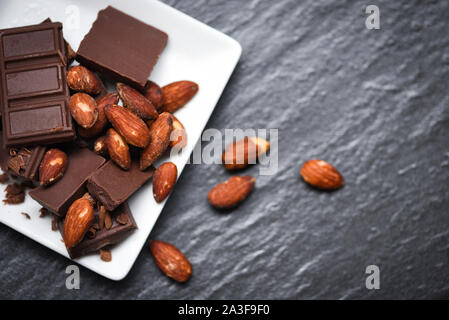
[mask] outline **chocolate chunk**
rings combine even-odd
[[[31,197],[53,213],[59,216],[64,217],[70,205],[77,199],[83,196],[87,191],[85,186],[88,176],[107,161],[102,157],[87,149],[75,148],[67,151],[68,159],[68,165],[65,173],[61,179],[52,185],[48,186],[40,186],[30,191]]]
[[[3,50],[0,50],[0,67],[1,101],[4,147],[31,145],[41,145],[73,140],[75,135],[71,117],[68,107],[69,93],[68,87],[66,82],[65,51],[64,41],[62,35],[62,23],[43,23],[38,25],[0,30],[0,41]]]
[[[87,254],[98,251],[106,246],[118,243],[125,239],[129,235],[137,228],[136,224],[127,203],[124,203],[111,213],[113,220],[111,228],[109,229],[104,228],[100,230],[97,230],[93,238],[87,237],[87,236],[78,244],[67,251],[72,259],[78,258]],[[128,223],[124,225],[120,224],[115,221],[115,217],[122,214],[127,215]],[[62,235],[63,235],[63,221],[59,221],[59,228]],[[94,225],[98,223],[99,215],[97,211],[96,213]]]
[[[25,198],[25,194],[24,189],[21,185],[15,183],[13,184],[9,184],[5,189],[6,194],[6,198],[2,201],[6,204],[19,204],[24,202]]]
[[[112,211],[125,201],[137,190],[153,176],[154,168],[150,168],[146,171],[142,171],[139,169],[139,165],[136,161],[132,161],[131,168],[127,171],[121,169],[110,160],[103,166],[94,172],[88,179],[87,188],[90,194],[103,204],[106,210]]]
[[[143,89],[159,57],[166,45],[168,38],[167,34],[128,15],[110,6],[106,7],[108,8],[99,11],[97,18],[89,32],[82,41],[77,52],[76,60],[87,67],[106,75],[117,81],[126,83],[140,89]]]

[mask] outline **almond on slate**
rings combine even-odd
[[[156,109],[152,103],[143,95],[136,90],[127,85],[120,83],[116,83],[117,91],[125,107],[126,107],[137,115],[144,120],[152,119],[156,119],[159,115]]]
[[[52,184],[62,177],[65,172],[67,165],[67,156],[63,151],[54,148],[47,151],[43,159],[40,164],[39,171],[40,184],[46,186]]]
[[[67,213],[64,223],[64,241],[67,248],[72,248],[82,240],[85,234],[89,229],[94,221],[94,211],[93,207],[91,203],[88,199],[84,198],[80,198],[74,202],[70,207]]]
[[[198,84],[190,81],[177,81],[179,82],[174,82],[163,87],[162,89],[164,96],[164,101],[163,105],[159,111],[162,112],[168,112],[172,113],[181,108],[194,97],[197,92],[199,88]]]
[[[117,93],[109,93],[104,96],[96,100],[96,102],[98,113],[98,118],[94,125],[90,128],[85,129],[87,128],[79,127],[78,132],[81,137],[88,138],[94,137],[102,133],[106,126],[108,122],[107,118],[104,111],[104,106],[111,104],[117,104],[119,100],[119,97]]]
[[[74,66],[69,69],[67,73],[67,82],[70,88],[75,91],[84,92],[93,95],[99,94],[103,86],[101,80],[93,72],[82,66],[78,65],[79,66]]]
[[[180,149],[184,148],[187,144],[187,136],[186,131],[182,123],[173,115],[172,114],[173,129],[171,133],[170,140],[170,146],[171,148],[175,147],[179,149]]]
[[[150,128],[150,142],[146,148],[143,151],[140,158],[140,169],[145,170],[151,165],[165,152],[168,147],[170,143],[170,136],[173,128],[171,115],[165,111],[164,113],[160,114],[158,118],[152,124]]]
[[[164,102],[164,95],[162,90],[159,85],[152,81],[148,80],[143,91],[144,96],[153,104],[155,108],[159,111],[162,106]]]
[[[105,107],[105,112],[107,117],[109,121],[121,136],[125,139],[127,143],[140,148],[145,148],[148,144],[150,140],[150,132],[147,126],[144,121],[132,112],[127,109],[122,107],[118,105],[109,105]]]
[[[245,137],[244,139],[235,142],[227,146],[222,156],[222,161],[226,169],[231,170],[243,169],[249,165],[247,164],[252,164],[256,163],[257,157],[267,153],[270,147],[269,142],[264,139],[256,137]]]
[[[327,162],[322,160],[313,159],[306,162],[301,169],[300,173],[303,178],[305,182],[317,188],[325,190],[333,190],[341,188],[344,184],[344,180],[342,176],[332,165]]]
[[[104,156],[108,154],[108,149],[106,143],[106,136],[102,136],[98,138],[94,143],[93,149],[95,153],[99,155]]]
[[[165,275],[179,282],[186,282],[190,277],[192,273],[192,269],[191,265],[189,261],[181,251],[173,245],[169,243],[157,240],[151,240],[150,245],[150,250],[154,258],[157,265]]]
[[[92,97],[87,94],[83,93],[77,93],[70,97],[69,104],[71,114],[74,119],[81,127],[86,128],[90,128],[94,125],[98,118],[99,114],[97,108],[96,102]]]
[[[250,176],[233,176],[226,181],[218,184],[213,188],[209,191],[208,197],[209,203],[216,208],[221,209],[228,209],[232,208],[236,206],[244,200],[245,200],[252,190],[255,184],[255,178]]]
[[[154,174],[153,181],[153,194],[156,202],[160,203],[166,198],[173,188],[176,182],[177,176],[177,168],[175,164],[171,162],[165,162],[159,166],[156,170]]]
[[[127,144],[122,137],[112,128],[107,131],[106,138],[106,143],[107,149],[112,160],[124,170],[129,170],[131,163],[131,158],[129,148]]]

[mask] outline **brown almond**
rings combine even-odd
[[[103,85],[101,81],[96,74],[84,67],[85,66],[77,65],[79,66],[74,66],[69,69],[67,73],[67,82],[69,86],[72,90],[80,92],[84,92],[92,95],[96,95],[100,93]]]
[[[117,131],[111,128],[107,131],[106,138],[106,144],[108,152],[112,160],[120,167],[125,170],[129,170],[131,163],[131,158],[129,148],[122,136],[117,133]]]
[[[70,97],[69,105],[71,114],[74,119],[81,127],[86,128],[90,128],[94,125],[98,118],[99,113],[98,112],[95,100],[87,94],[83,93],[77,93]]]
[[[83,238],[86,233],[89,229],[94,221],[94,211],[93,207],[88,199],[80,198],[74,202],[70,207],[67,213],[64,223],[64,242],[67,248],[69,249],[73,247],[79,243]]]
[[[165,112],[160,114],[158,118],[152,124],[150,128],[150,142],[146,148],[143,151],[140,158],[140,169],[143,170],[147,169],[150,166],[165,152],[168,147],[170,143],[170,136],[173,127],[171,115]]]
[[[152,119],[156,119],[159,115],[156,109],[152,103],[143,95],[136,90],[125,84],[121,83],[116,84],[118,94],[123,102],[124,106],[144,120]]]
[[[333,190],[341,188],[344,184],[344,180],[341,174],[332,165],[327,162],[322,160],[313,159],[306,162],[301,169],[300,173],[305,182],[317,188],[325,190]]]
[[[218,184],[213,188],[209,191],[208,197],[209,203],[213,206],[219,209],[228,209],[232,208],[236,206],[244,200],[245,200],[252,190],[255,184],[255,178],[250,176],[233,176],[226,181]]]
[[[177,149],[181,149],[185,147],[187,144],[187,134],[185,129],[182,123],[173,115],[172,114],[173,129],[171,133],[170,140],[170,146],[171,148],[176,147]]]
[[[154,258],[157,265],[165,275],[179,282],[186,282],[190,277],[192,273],[192,267],[189,261],[183,253],[177,248],[173,245],[169,243],[157,240],[151,240],[150,245],[150,250]]]
[[[127,109],[122,107],[118,105],[109,105],[105,107],[105,112],[107,117],[109,121],[121,136],[125,139],[127,143],[140,148],[145,148],[148,144],[150,140],[150,132],[144,121],[136,115]]]
[[[90,128],[85,128],[81,127],[77,130],[80,136],[86,138],[91,138],[97,136],[103,132],[107,125],[108,121],[104,111],[104,106],[111,104],[117,104],[119,100],[119,97],[117,93],[109,93],[104,96],[96,100],[97,109],[98,111],[98,118],[94,125]]]
[[[143,95],[151,102],[158,111],[160,110],[164,102],[164,95],[162,90],[160,86],[155,83],[155,82],[148,80],[143,91]]]
[[[222,156],[222,161],[226,169],[231,170],[243,169],[249,165],[247,164],[252,164],[256,163],[257,157],[267,153],[270,147],[269,142],[264,139],[256,137],[246,137],[243,139],[235,142],[227,146]]]
[[[176,182],[178,172],[176,165],[172,162],[165,162],[158,167],[155,171],[153,179],[153,193],[155,200],[159,203],[163,201],[169,194],[173,188]]]
[[[108,153],[108,151],[106,143],[106,136],[102,136],[98,138],[94,143],[93,149],[95,153],[102,156],[106,156]]]
[[[168,112],[173,113],[177,110],[181,108],[194,97],[197,92],[199,88],[198,84],[190,81],[177,81],[179,82],[174,82],[167,85],[162,88],[163,93],[164,97],[164,105],[160,108],[160,112]]]
[[[54,148],[47,151],[43,159],[40,164],[39,171],[40,184],[47,186],[54,183],[62,177],[65,172],[67,165],[67,156],[63,151]]]

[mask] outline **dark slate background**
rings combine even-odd
[[[86,269],[81,269],[81,291],[68,291],[65,286],[67,259],[0,224],[0,298],[83,299],[260,299],[449,298],[449,214],[449,129],[448,92],[449,58],[448,44],[449,1],[377,1],[381,14],[381,30],[365,29],[365,7],[372,2],[361,1],[289,0],[267,1],[171,0],[165,2],[238,40],[243,48],[243,55],[208,124],[207,128],[279,128],[279,170],[274,176],[260,176],[256,165],[244,172],[257,176],[256,189],[247,201],[235,211],[225,214],[214,211],[207,203],[207,193],[214,184],[230,176],[221,165],[191,165],[186,167],[151,236],[175,244],[189,257],[194,269],[193,276],[187,284],[178,284],[162,275],[155,265],[146,244],[128,277],[120,282],[110,281]],[[299,177],[300,165],[310,158],[322,158],[334,164],[345,177],[346,187],[334,193],[318,192],[306,186]],[[365,289],[365,267],[371,264],[379,265],[381,272],[381,289],[372,291]]]

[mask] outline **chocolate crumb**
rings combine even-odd
[[[48,209],[47,209],[43,207],[42,209],[41,207],[40,211],[39,209],[40,215],[39,217],[42,218],[46,217],[49,213]]]
[[[21,214],[25,216],[27,219],[31,219],[30,215],[29,214],[25,212],[21,212]]]
[[[105,221],[105,226],[108,231],[112,226],[112,222],[111,215],[106,210]]]
[[[9,184],[5,189],[6,194],[6,198],[2,201],[6,204],[16,204],[23,203],[25,199],[25,195],[24,188],[18,184],[14,183],[15,184]]]
[[[17,195],[21,193],[23,193],[24,189],[22,186],[16,183],[12,184],[10,184],[6,187],[5,192],[8,194],[13,195]]]
[[[116,220],[119,224],[124,225],[128,223],[128,216],[126,214],[123,213],[119,214],[116,218]]]
[[[9,176],[6,174],[1,174],[0,177],[0,183],[3,184],[7,183],[9,180]]]
[[[99,230],[101,230],[103,229],[105,224],[106,210],[104,207],[105,206],[100,206],[99,213]]]
[[[58,218],[55,216],[54,215],[52,222],[52,231],[57,231],[58,229]]]
[[[100,256],[101,260],[102,260],[106,262],[110,262],[112,259],[111,251],[107,249],[100,249]]]

